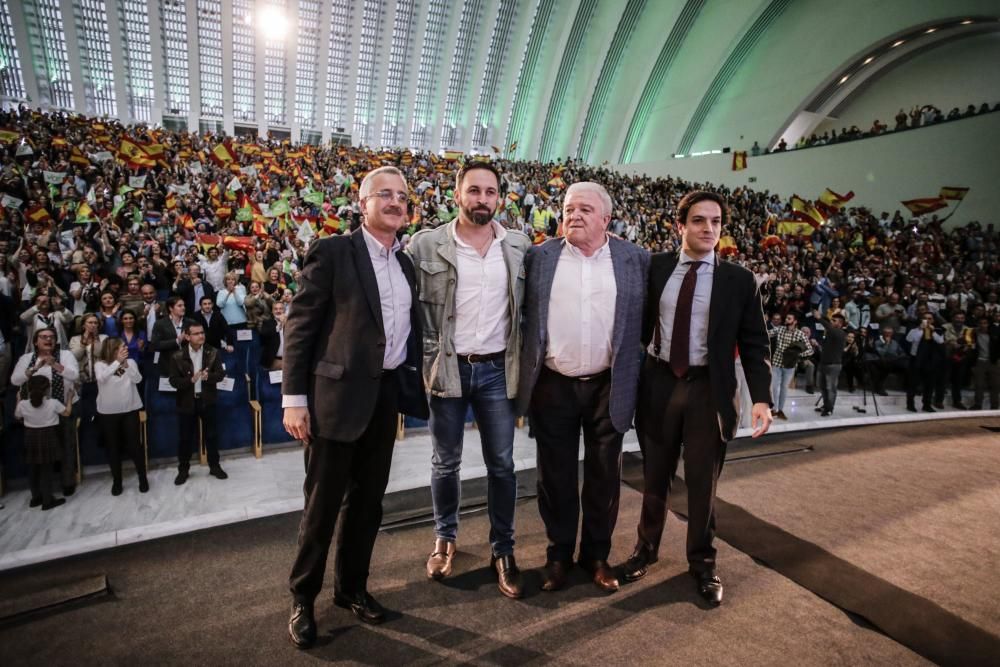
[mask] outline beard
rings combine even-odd
[[[483,207],[482,208],[470,209],[465,209],[468,218],[472,220],[476,225],[483,226],[489,223],[493,218],[493,211]]]

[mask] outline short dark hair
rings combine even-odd
[[[463,165],[458,171],[456,177],[456,190],[460,190],[462,182],[467,174],[472,171],[477,169],[486,170],[492,173],[496,177],[498,188],[501,181],[501,176],[499,171],[493,163],[483,160],[471,160]]]
[[[178,302],[183,302],[183,299],[179,296],[169,296],[165,302],[166,307],[168,311],[172,309]]]
[[[833,315],[832,319],[835,320],[839,320],[842,322],[846,322],[846,318],[843,314],[839,313],[837,313]]]
[[[201,305],[207,300],[213,303],[214,306],[214,301],[211,296],[203,295],[199,301],[199,305]]]
[[[689,193],[682,198],[677,207],[675,218],[675,222],[680,225],[687,224],[687,220],[690,209],[696,204],[703,201],[712,201],[718,204],[721,210],[722,220],[722,227],[728,226],[729,220],[729,211],[727,202],[724,196],[714,192],[706,191],[696,190]]]
[[[205,329],[201,323],[194,320],[185,320],[183,327],[183,333],[187,335],[191,335],[191,331],[194,327]]]

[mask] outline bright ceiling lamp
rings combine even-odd
[[[258,15],[258,27],[265,33],[268,38],[275,40],[283,39],[288,32],[289,24],[288,20],[282,9],[271,5],[265,5],[260,11]]]

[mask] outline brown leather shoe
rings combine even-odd
[[[606,560],[595,560],[593,561],[581,561],[580,564],[592,577],[595,584],[602,590],[609,592],[617,592],[620,586],[616,575]]]
[[[572,561],[546,561],[543,572],[543,581],[541,589],[545,591],[556,591],[561,589],[566,585],[568,573],[572,566]]]
[[[520,571],[517,566],[513,554],[509,554],[502,556],[492,558],[494,568],[498,575],[498,588],[502,594],[513,599],[517,599],[523,597],[523,585]]]
[[[454,542],[450,542],[441,538],[436,538],[434,548],[427,561],[426,566],[427,577],[436,580],[440,580],[451,575],[452,571],[452,561],[456,552],[456,547]]]

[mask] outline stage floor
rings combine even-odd
[[[65,505],[47,513],[28,507],[29,494],[26,488],[13,490],[0,500],[6,507],[0,511],[0,571],[60,558],[206,528],[296,511],[302,508],[303,459],[299,447],[267,448],[261,460],[244,453],[224,456],[223,464],[231,478],[222,482],[209,476],[205,466],[193,466],[191,479],[182,487],[172,485],[176,469],[168,463],[154,467],[149,474],[151,491],[140,495],[134,474],[126,471],[124,493],[117,498],[110,495],[111,479],[106,467],[87,471],[85,479]],[[869,396],[866,406],[860,393],[841,392],[834,417],[820,418],[812,408],[818,396],[792,389],[786,408],[789,421],[775,421],[770,434],[758,441],[735,439],[733,447],[763,447],[784,433],[883,423],[895,420],[936,420],[977,416],[1000,416],[1000,411],[923,413],[913,414],[905,411],[905,396],[897,392],[879,399],[880,417],[876,415]],[[432,443],[425,429],[408,432],[405,439],[396,443],[388,491],[392,492],[429,486]],[[478,434],[470,429],[466,435],[462,477],[468,481],[486,476]],[[516,430],[514,456],[518,471],[535,468],[535,443],[524,428]],[[634,430],[625,437],[625,451],[639,451]],[[866,407],[867,413],[858,413],[853,407]],[[738,435],[745,436],[750,432],[744,427]]]
[[[488,521],[475,509],[463,517],[455,575],[441,584],[426,581],[422,565],[433,539],[430,526],[421,519],[422,490],[400,492],[386,499],[396,526],[384,529],[377,543],[369,589],[396,614],[383,627],[364,626],[331,602],[329,589],[316,604],[322,639],[310,652],[298,652],[286,641],[287,572],[293,556],[298,512],[263,518],[98,552],[0,574],[0,599],[93,575],[108,574],[112,596],[0,628],[0,664],[118,664],[142,659],[155,664],[289,664],[320,660],[359,664],[692,664],[699,665],[842,664],[929,665],[927,642],[913,650],[913,635],[876,627],[826,600],[776,557],[739,551],[726,542],[727,530],[736,544],[753,542],[755,525],[778,527],[830,564],[833,578],[839,562],[895,594],[873,602],[895,612],[931,638],[941,618],[964,626],[989,647],[1000,646],[1000,563],[995,552],[1000,532],[1000,438],[982,426],[1000,427],[999,418],[976,415],[967,419],[877,426],[775,436],[762,446],[734,442],[720,485],[719,566],[727,597],[718,610],[702,606],[684,564],[683,523],[671,514],[660,561],[644,579],[609,596],[600,592],[576,569],[569,590],[550,594],[536,590],[546,542],[534,499],[522,499],[517,514],[518,561],[527,572],[530,594],[522,601],[506,600],[496,590],[489,566]],[[612,561],[622,563],[633,545],[641,495],[625,484]],[[976,658],[948,645],[938,645],[937,663],[972,664]],[[630,456],[625,475],[634,484],[637,462]],[[528,472],[521,489],[530,494]]]

